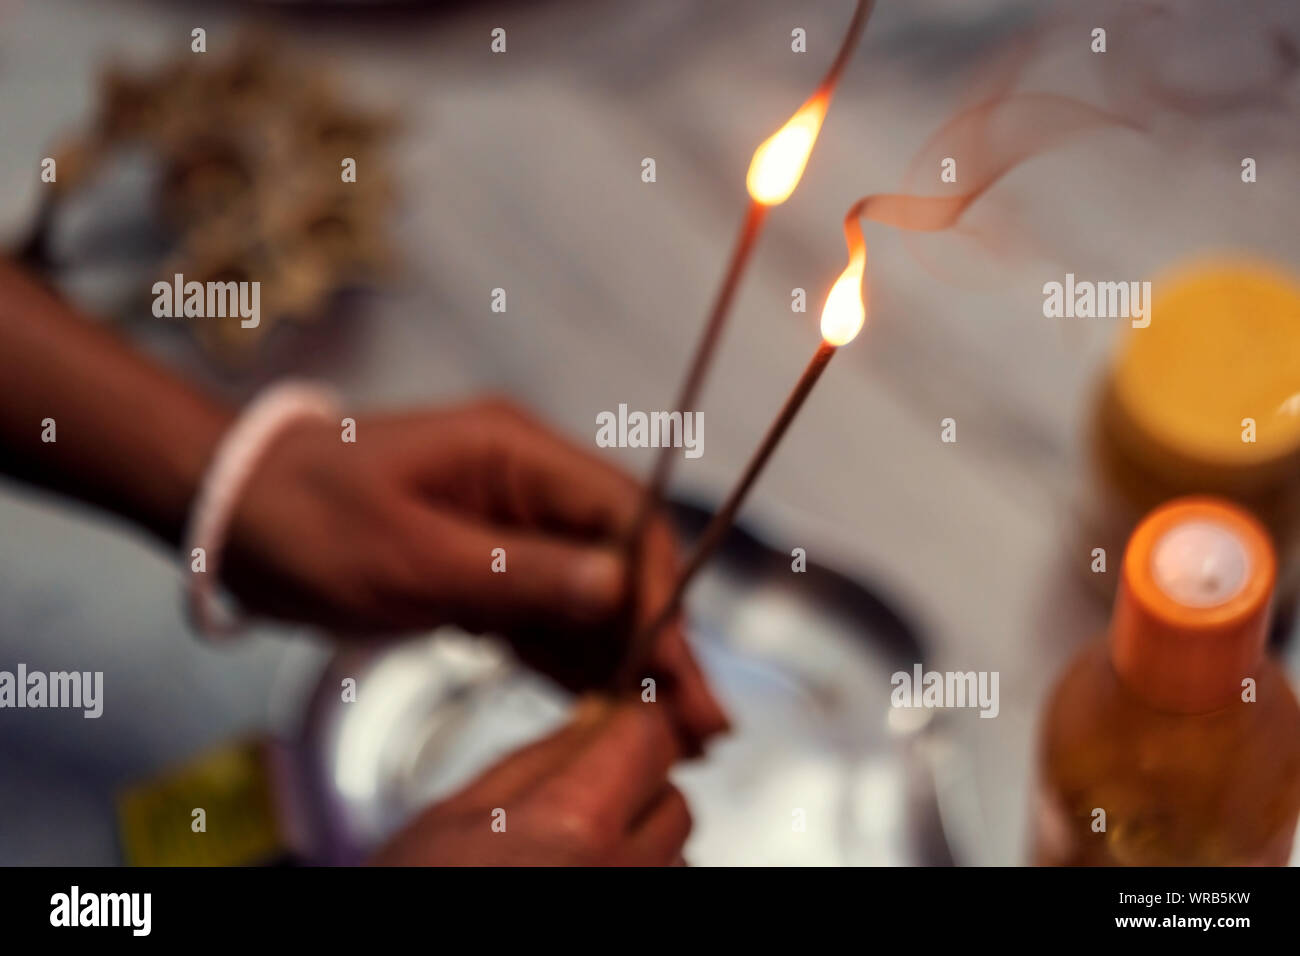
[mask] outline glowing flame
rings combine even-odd
[[[747,176],[747,188],[753,200],[768,206],[777,205],[787,200],[799,183],[817,138],[829,105],[829,97],[820,93],[811,99],[792,116],[789,121],[755,150]]]
[[[865,273],[866,257],[866,248],[859,232],[857,243],[851,243],[849,264],[833,285],[827,297],[820,322],[821,334],[826,343],[835,346],[842,346],[856,337],[865,322],[866,310],[862,288]]]

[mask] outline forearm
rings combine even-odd
[[[124,515],[173,543],[178,541],[199,480],[217,442],[233,414],[133,350],[113,334],[77,316],[75,311],[8,261],[0,262],[0,471],[45,487],[56,489]],[[53,441],[43,440],[50,432],[44,420],[53,420]]]

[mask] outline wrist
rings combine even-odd
[[[186,525],[205,475],[222,440],[239,416],[234,410],[199,397],[186,396],[189,407],[170,417],[170,434],[158,438],[153,466],[134,506],[140,521],[172,547],[180,546]]]

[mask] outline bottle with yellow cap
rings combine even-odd
[[[1300,708],[1283,670],[1264,652],[1277,566],[1267,531],[1244,510],[1220,498],[1192,497],[1169,502],[1143,519],[1128,544],[1109,634],[1079,653],[1048,700],[1042,724],[1034,845],[1035,862],[1058,865],[1281,865],[1290,857],[1300,806]]]
[[[1140,517],[1162,502],[1187,494],[1212,494],[1235,500],[1261,520],[1277,542],[1281,562],[1278,589],[1278,608],[1289,611],[1300,591],[1300,282],[1279,267],[1242,258],[1206,260],[1191,264],[1156,282],[1148,327],[1127,329],[1094,409],[1090,431],[1092,506],[1087,509],[1085,554],[1100,546],[1117,555]],[[1092,574],[1113,595],[1114,575]]]

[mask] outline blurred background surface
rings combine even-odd
[[[591,441],[599,410],[666,407],[683,369],[745,206],[743,176],[752,150],[808,96],[835,51],[851,1],[796,5],[770,0],[391,5],[249,5],[9,0],[0,18],[0,238],[20,242],[40,207],[39,163],[56,141],[89,122],[105,62],[145,67],[188,53],[191,29],[201,25],[214,52],[252,21],[271,29],[285,48],[328,69],[348,96],[400,118],[391,153],[397,278],[308,326],[275,329],[256,360],[234,370],[215,362],[176,325],[126,316],[125,333],[197,382],[240,400],[280,373],[325,377],[359,405],[450,401],[484,390],[505,391],[581,442]],[[1300,155],[1268,112],[1239,108],[1159,138],[1112,130],[1088,135],[1030,161],[994,191],[1017,247],[994,282],[973,289],[939,280],[894,232],[870,230],[872,297],[868,327],[819,385],[743,514],[779,552],[803,546],[811,559],[871,584],[911,614],[935,669],[1001,672],[1001,716],[989,721],[968,710],[946,718],[939,797],[950,806],[956,862],[1005,865],[1025,859],[1035,714],[1066,658],[1105,626],[1108,610],[1083,581],[1089,554],[1075,542],[1082,434],[1093,392],[1122,323],[1108,319],[1045,320],[1041,286],[1070,272],[1114,280],[1149,279],[1188,257],[1231,250],[1294,265]],[[274,725],[304,692],[327,652],[308,634],[263,628],[239,645],[213,649],[194,641],[180,617],[178,562],[108,518],[7,484],[0,496],[0,666],[105,671],[106,708],[97,722],[73,712],[6,712],[0,742],[0,863],[111,863],[119,859],[111,795],[120,787],[235,734]],[[840,216],[858,195],[897,189],[922,143],[961,104],[984,66],[1052,5],[1011,0],[883,0],[845,76],[800,189],[769,220],[705,395],[706,455],[678,464],[676,493],[707,502],[723,495],[811,353],[821,296],[844,264]],[[114,269],[82,267],[63,276],[65,290],[94,310],[111,309]],[[106,214],[85,198],[64,213],[55,233],[74,249],[79,220]],[[1224,32],[1191,32],[1244,67],[1255,59]],[[648,473],[651,450],[615,451],[628,469]],[[1258,158],[1259,182],[1240,183],[1240,158]],[[490,54],[490,30],[507,28],[508,53]],[[1300,94],[1293,76],[1276,92],[1292,111]],[[958,442],[940,443],[941,419],[957,419]],[[790,52],[792,28],[807,29],[808,53]],[[809,313],[791,313],[793,288],[807,289]],[[508,289],[508,312],[489,311],[494,287]],[[657,183],[641,182],[642,158],[656,159]],[[888,685],[860,690],[887,699]]]

